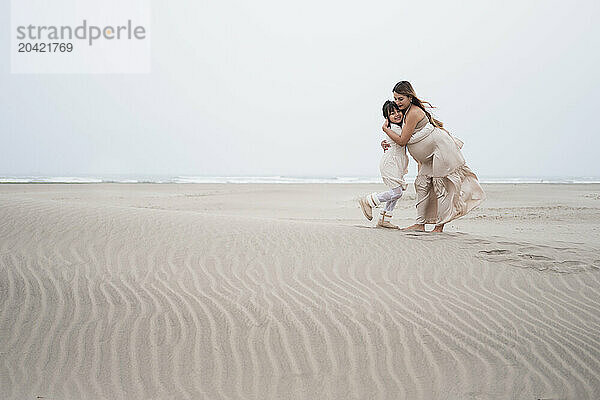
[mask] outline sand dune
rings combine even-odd
[[[0,185],[0,398],[13,399],[227,399],[600,399],[600,206],[598,185],[486,185],[489,200],[479,209],[448,227],[448,233],[438,235],[382,230],[362,218],[353,198],[379,186],[373,185]],[[413,209],[410,191],[400,203],[395,222],[409,224]]]

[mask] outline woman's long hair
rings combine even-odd
[[[412,103],[424,111],[429,121],[433,126],[444,129],[442,122],[436,119],[425,109],[425,104],[430,108],[435,108],[432,104],[426,101],[419,99],[416,94],[410,82],[406,81],[400,81],[393,87],[393,92],[406,96],[410,96],[412,99]],[[406,112],[404,116],[406,118]]]

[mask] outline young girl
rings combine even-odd
[[[380,193],[373,193],[360,198],[359,203],[364,215],[368,220],[372,220],[372,209],[379,206],[382,202],[386,203],[379,220],[376,226],[388,228],[397,229],[399,227],[389,222],[392,216],[392,212],[398,200],[402,195],[407,186],[404,180],[404,176],[408,171],[408,159],[406,153],[406,147],[398,145],[391,138],[382,143],[385,150],[380,163],[380,170],[383,182],[391,189]],[[401,125],[403,115],[396,103],[391,101],[386,101],[383,106],[383,115],[388,123],[388,127],[399,135],[401,132]]]

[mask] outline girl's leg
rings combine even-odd
[[[382,202],[386,202],[385,210],[388,211],[388,216],[392,217],[391,216],[391,212],[394,208],[398,199],[402,196],[403,193],[401,185],[388,191],[379,193],[372,193],[363,197],[359,198],[359,204],[366,218],[370,220],[372,219],[372,209],[378,207]]]
[[[390,221],[392,217],[392,212],[397,202],[401,197],[403,193],[402,187],[400,186],[392,189],[388,191],[377,194],[379,201],[386,201],[385,207],[378,222],[377,226],[387,228],[398,229],[398,226],[394,225]]]
[[[391,214],[395,207],[397,202],[397,198],[396,200],[393,200],[386,202],[384,209],[386,213]]]
[[[402,197],[403,193],[402,187],[398,186],[388,191],[376,194],[377,198],[380,202],[386,202],[385,211],[390,215],[393,210],[398,200]]]

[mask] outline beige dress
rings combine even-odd
[[[419,164],[418,174],[415,180],[415,188],[417,196],[417,224],[445,224],[468,213],[485,199],[485,194],[478,181],[477,177],[468,167],[460,150],[462,142],[445,131],[432,125],[426,115],[416,126],[413,134],[407,145],[407,149],[411,155]]]

